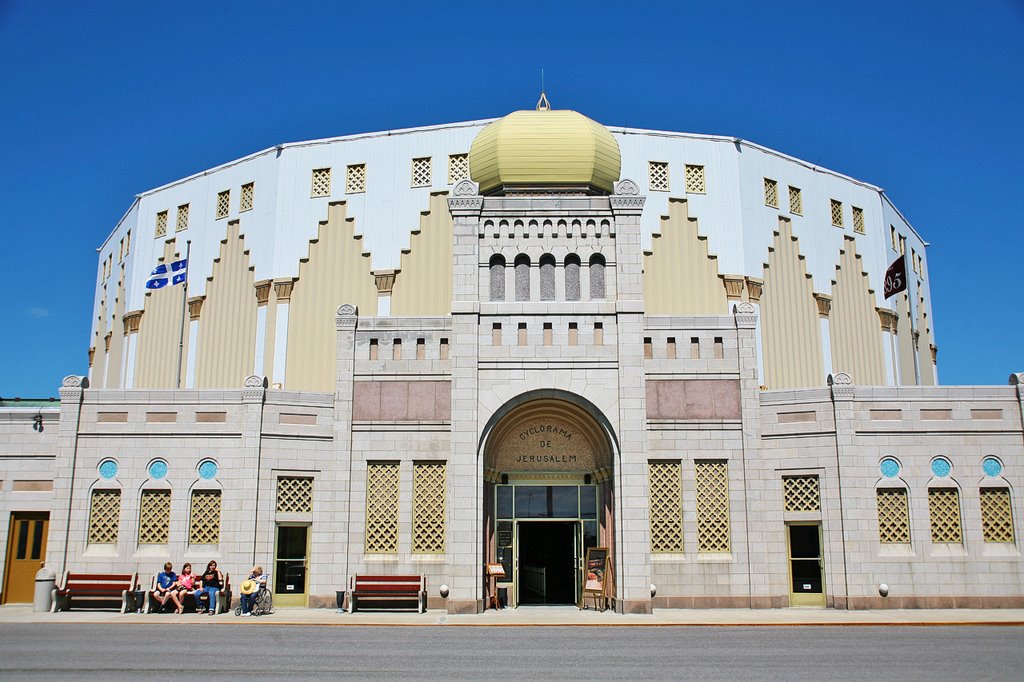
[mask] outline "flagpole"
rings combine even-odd
[[[176,388],[181,389],[181,368],[183,352],[183,342],[185,326],[188,285],[188,268],[190,256],[191,239],[186,241],[186,269],[182,300],[181,319],[179,337],[177,364]]]

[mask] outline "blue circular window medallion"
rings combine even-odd
[[[1000,475],[1003,468],[1001,462],[994,457],[986,457],[982,463],[982,467],[985,474],[990,477],[995,477]]]
[[[149,474],[152,479],[157,480],[161,480],[166,477],[168,469],[167,463],[162,460],[156,460],[149,465]]]
[[[880,470],[883,476],[887,478],[894,478],[899,474],[900,466],[898,462],[894,458],[888,457],[882,460],[880,464]]]
[[[938,457],[931,462],[931,470],[936,477],[947,477],[951,471],[951,465],[948,459],[942,457]]]
[[[216,477],[218,470],[217,464],[211,460],[205,460],[199,465],[198,472],[201,478],[205,480],[210,480]]]
[[[110,480],[116,476],[118,472],[118,466],[115,460],[109,459],[103,461],[99,466],[99,474],[103,479]]]

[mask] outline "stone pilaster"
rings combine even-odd
[[[860,463],[851,457],[848,465],[844,460],[844,452],[853,452],[856,445],[854,404],[855,390],[851,376],[843,371],[827,376],[833,408],[835,435],[835,465],[825,467],[826,479],[821,482],[822,495],[834,490],[838,501],[839,517],[836,521],[823,516],[822,530],[826,594],[831,597],[831,606],[838,609],[848,609],[849,603],[847,528],[851,521],[851,502],[844,489],[844,481],[858,481]],[[835,481],[827,480],[830,471],[835,471]],[[826,551],[831,557],[825,556]]]
[[[352,574],[351,566],[361,561],[363,547],[353,544],[350,524],[352,489],[352,428],[356,334],[358,319],[358,311],[354,305],[344,304],[338,308],[335,320],[336,328],[335,362],[336,372],[333,417],[333,446],[335,467],[331,470],[324,469],[321,473],[326,491],[327,502],[336,512],[333,518],[320,520],[321,532],[330,533],[339,554],[334,560],[341,573],[339,584],[347,586],[348,576]]]
[[[624,613],[648,613],[652,612],[650,550],[650,527],[647,488],[647,466],[648,444],[646,425],[646,397],[643,361],[644,307],[640,218],[645,200],[638,192],[636,182],[624,180],[615,185],[616,194],[608,198],[615,219],[616,249],[616,334],[618,345],[618,438],[621,449],[614,483],[617,511],[615,557],[617,576],[617,610]]]
[[[64,378],[59,392],[61,408],[54,466],[53,496],[54,504],[50,509],[49,534],[47,545],[46,565],[59,576],[68,566],[68,561],[80,556],[85,548],[85,527],[88,517],[87,480],[77,480],[80,423],[82,405],[89,382],[86,377],[72,375]]]
[[[274,478],[272,469],[263,465],[263,423],[267,381],[266,377],[251,374],[244,380],[241,398],[241,442],[246,466],[242,470],[249,471],[255,480],[251,486],[245,486],[255,493],[235,499],[238,506],[232,505],[222,511],[222,524],[226,529],[235,526],[237,530],[233,533],[242,549],[248,550],[247,554],[251,554],[253,565],[258,562],[260,556],[273,556],[274,528],[273,520]]]
[[[822,353],[823,367],[826,375],[832,374],[832,356],[830,326],[829,318],[831,309],[832,296],[820,293],[812,293],[817,306],[819,317],[819,329],[822,342]]]
[[[478,195],[478,185],[464,179],[456,185],[448,202],[454,221],[451,362],[451,450],[448,464],[449,492],[447,557],[450,575],[450,592],[446,606],[450,613],[477,613],[483,609],[483,499],[483,460],[478,454],[478,343],[479,307],[478,229],[484,198]]]
[[[730,467],[738,467],[742,476],[744,494],[740,496],[738,508],[734,507],[731,511],[733,521],[732,526],[736,559],[747,564],[749,604],[752,607],[768,606],[772,603],[768,580],[753,581],[750,577],[759,558],[751,555],[749,536],[751,530],[748,474],[749,463],[759,461],[760,429],[760,379],[758,361],[758,339],[757,335],[759,319],[757,306],[750,302],[740,302],[733,305],[732,311],[737,332],[737,369],[739,377],[740,411],[742,430],[742,445],[739,462],[730,462]]]

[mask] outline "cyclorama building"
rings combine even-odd
[[[90,377],[67,377],[58,404],[5,402],[0,409],[5,602],[24,601],[23,583],[44,558],[51,569],[157,572],[166,560],[204,565],[210,558],[236,577],[257,563],[269,570],[277,604],[329,606],[352,574],[425,574],[432,607],[463,613],[483,610],[488,594],[485,564],[501,563],[511,605],[580,603],[587,548],[609,549],[609,597],[621,612],[644,613],[660,607],[1024,607],[1019,539],[1024,402],[1020,373],[1007,386],[938,388],[923,242],[880,189],[734,138],[606,128],[577,113],[539,108],[495,120],[281,146],[139,196],[101,250]],[[145,290],[152,266],[184,257],[189,240],[189,285]],[[888,302],[881,296],[884,269],[902,252],[908,258],[909,289]]]

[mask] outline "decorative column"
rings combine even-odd
[[[391,296],[396,277],[400,270],[398,269],[387,269],[385,270],[376,270],[372,273],[375,279],[375,284],[378,291],[378,306],[376,312],[377,316],[390,316],[391,310]]]
[[[616,535],[615,558],[617,579],[616,608],[621,613],[652,613],[650,549],[650,528],[647,489],[647,464],[646,395],[643,361],[644,310],[641,231],[640,220],[645,201],[636,182],[625,179],[615,184],[609,203],[614,219],[616,266],[615,288],[606,293],[615,298],[618,356],[618,440],[621,450],[615,474]]]
[[[484,198],[478,195],[479,185],[469,180],[462,180],[454,186],[448,205],[454,221],[453,252],[453,281],[451,361],[451,448],[448,466],[449,477],[448,542],[447,556],[450,586],[447,608],[449,613],[477,613],[483,610],[483,457],[478,457],[477,444],[481,426],[478,422],[479,395],[477,387],[479,306],[478,230]]]
[[[758,381],[760,386],[764,384],[764,364],[763,355],[762,332],[760,317],[760,306],[759,302],[763,291],[763,279],[750,277],[746,277],[746,281],[748,301],[754,308],[754,313],[756,317],[755,335],[756,345],[757,373]]]
[[[848,609],[850,598],[846,530],[849,519],[845,510],[847,503],[845,497],[844,480],[856,481],[862,476],[861,465],[855,458],[846,458],[842,454],[856,446],[856,439],[854,406],[855,390],[851,374],[839,372],[827,376],[827,382],[830,388],[835,432],[835,461],[833,467],[826,467],[824,479],[820,482],[822,488],[830,488],[834,485],[834,499],[838,501],[838,528],[829,520],[832,516],[823,514],[822,539],[826,590],[832,597],[832,607],[838,609]],[[854,490],[850,506],[854,509],[862,502]],[[831,470],[835,471],[834,484],[828,475]]]
[[[1009,378],[1009,384],[1015,387],[1016,395],[1016,399],[1018,404],[1019,412],[1018,413],[1022,439],[1024,439],[1024,372],[1012,373]]]
[[[60,420],[57,426],[56,457],[53,468],[54,476],[52,500],[49,521],[49,537],[47,545],[46,566],[53,570],[58,576],[84,553],[88,518],[88,501],[76,500],[76,496],[82,497],[89,481],[75,482],[78,466],[80,421],[85,389],[89,387],[89,381],[85,376],[66,376],[59,391],[60,401]],[[77,508],[78,512],[72,520],[72,509]]]
[[[266,358],[267,310],[271,286],[271,280],[267,279],[254,283],[255,294],[257,301],[256,339],[253,363],[253,374],[261,376],[265,374]]]
[[[357,564],[362,566],[363,546],[352,546],[350,521],[353,491],[352,473],[353,469],[352,433],[356,334],[358,319],[358,310],[354,305],[344,304],[338,308],[335,320],[335,384],[333,418],[333,438],[331,462],[323,467],[320,474],[326,489],[322,494],[333,513],[318,516],[316,532],[322,537],[331,539],[328,544],[343,554],[334,558],[332,565],[339,568],[343,580],[353,573]],[[330,592],[328,585],[324,590]]]
[[[896,312],[886,308],[876,307],[876,311],[879,317],[884,341],[883,346],[886,363],[887,385],[900,385],[900,376],[898,364],[898,355],[897,336],[898,316]]]
[[[820,334],[822,342],[823,365],[826,376],[832,374],[832,363],[829,320],[832,299],[830,295],[818,293],[812,293],[817,305],[820,325]]]
[[[274,484],[275,474],[272,468],[263,469],[262,462],[263,449],[262,442],[267,383],[266,377],[251,374],[244,380],[241,396],[241,445],[244,459],[240,462],[245,471],[253,472],[244,488],[245,494],[232,497],[234,503],[229,506],[230,514],[238,519],[239,536],[251,538],[251,563],[256,564],[263,560],[270,561],[274,555],[273,547],[275,527],[273,522]]]
[[[192,297],[187,300],[189,319],[189,324],[185,350],[185,388],[192,389],[195,385],[195,361],[198,344],[198,334],[201,309],[205,298],[205,296]]]
[[[273,280],[276,303],[275,307],[276,311],[272,382],[273,387],[280,388],[285,387],[289,312],[290,297],[294,286],[295,278],[283,278]]]
[[[143,310],[126,313],[123,318],[125,342],[123,349],[124,354],[123,369],[123,388],[130,389],[134,387],[134,374],[138,336]]]
[[[772,604],[768,572],[759,557],[752,556],[749,539],[751,530],[751,513],[758,514],[761,510],[750,508],[752,499],[761,499],[760,491],[753,495],[748,476],[748,462],[758,462],[760,441],[760,376],[758,364],[759,343],[757,338],[758,320],[757,307],[748,300],[734,303],[732,311],[737,332],[737,367],[739,378],[740,413],[742,433],[742,445],[738,467],[742,477],[742,494],[732,497],[730,504],[732,511],[732,529],[736,561],[747,564],[749,607],[754,608],[770,608]]]

